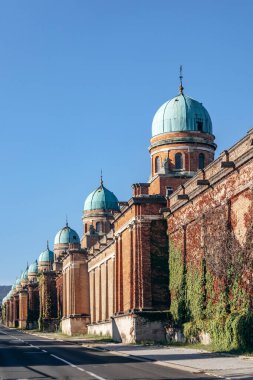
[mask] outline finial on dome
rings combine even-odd
[[[180,83],[179,90],[180,94],[184,94],[183,93],[184,88],[182,84],[183,74],[183,69],[181,64],[180,67],[180,77],[179,75]]]
[[[66,227],[68,227],[68,217],[66,213]]]
[[[103,186],[103,179],[102,168],[101,170],[100,181],[100,185]]]
[[[47,250],[49,250],[49,241],[47,239]]]

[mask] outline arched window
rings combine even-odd
[[[176,153],[175,156],[175,168],[178,169],[183,169],[183,161],[182,154],[180,153]]]
[[[205,166],[205,157],[203,153],[200,153],[199,156],[198,163],[198,167],[199,169],[203,169]]]
[[[96,225],[96,232],[100,232],[102,230],[102,226],[101,222],[97,222]]]
[[[160,158],[157,156],[155,159],[155,173],[158,173],[160,169]]]

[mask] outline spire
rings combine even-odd
[[[184,88],[182,84],[183,74],[183,69],[181,64],[180,67],[180,76],[179,74],[180,83],[179,90],[180,94],[184,94],[183,93]]]
[[[100,182],[101,188],[103,185],[103,177],[102,170],[101,168]]]
[[[68,227],[68,217],[66,213],[66,227]]]
[[[49,241],[47,239],[47,250],[49,250]]]

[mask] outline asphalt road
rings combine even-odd
[[[33,379],[65,379],[106,380],[144,380],[149,379],[156,380],[179,379],[216,379],[200,374],[197,375],[158,365],[151,362],[145,362],[130,358],[111,354],[107,352],[96,351],[76,344],[60,341],[50,340],[0,326],[0,379],[9,380],[20,379],[18,380]]]

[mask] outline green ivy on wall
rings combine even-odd
[[[169,285],[171,302],[170,307],[170,311],[176,325],[180,325],[185,320],[186,312],[185,314],[186,309],[185,300],[185,269],[183,257],[182,252],[178,248],[174,247],[172,241],[169,246]]]
[[[220,350],[244,350],[253,346],[253,319],[251,293],[252,295],[252,286],[250,281],[245,281],[245,272],[252,273],[253,269],[253,262],[252,253],[253,249],[252,236],[252,221],[249,225],[246,242],[243,247],[239,245],[231,230],[230,226],[223,222],[222,227],[214,233],[214,236],[206,234],[206,245],[203,250],[203,257],[201,262],[190,261],[185,264],[183,252],[170,241],[169,246],[169,278],[170,300],[170,309],[175,327],[182,327],[186,339],[190,342],[198,342],[201,332],[208,333],[211,338],[213,346]],[[215,240],[213,244],[211,239]]]

